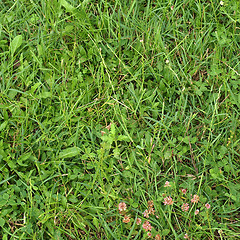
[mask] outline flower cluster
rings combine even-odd
[[[131,222],[130,221],[130,215],[126,216],[128,215],[125,215],[123,221],[125,223]]]
[[[126,203],[122,202],[120,202],[118,206],[119,213],[122,215],[124,215],[124,217],[122,221],[125,223],[131,222],[130,221],[130,215],[126,215],[127,206]]]
[[[181,189],[181,190],[184,195],[185,193],[186,195],[187,189]]]
[[[187,233],[184,235],[184,239],[189,239],[189,237]]]
[[[199,209],[194,207],[200,206],[199,205],[199,203],[203,204],[202,203],[198,194],[191,195],[191,197],[188,202],[187,199],[187,195],[188,189],[183,188],[179,189],[180,193],[179,197],[173,200],[173,199],[169,193],[173,194],[173,189],[169,181],[166,181],[164,185],[163,186],[165,189],[164,193],[162,194],[163,198],[163,204],[166,205],[176,205],[176,207],[180,207],[183,212],[188,212],[193,210],[192,216],[193,215],[194,216],[198,215],[203,208],[202,206],[199,211]],[[157,219],[159,219],[158,214],[156,214],[156,210],[155,210],[153,201],[148,201],[147,206],[148,204],[147,209],[146,208],[143,212],[143,217],[137,217],[135,222],[137,227],[141,227],[146,231],[143,231],[146,237],[153,238],[153,233],[155,236],[155,240],[157,240],[161,239],[161,238],[160,234],[156,234],[156,230],[152,230],[153,228],[149,219],[153,217],[153,216]],[[120,202],[118,205],[118,210],[120,214],[121,216],[122,214],[122,222],[128,224],[126,223],[134,222],[134,220],[131,221],[131,216],[129,213],[129,211],[125,202]],[[208,211],[211,207],[211,206],[208,202],[207,204],[206,202],[205,207]],[[190,238],[187,233],[184,236],[185,239],[190,239]],[[166,211],[170,210],[175,211],[175,210],[171,208],[167,208]],[[125,227],[130,228],[129,224]],[[183,216],[182,213],[181,216]],[[188,215],[189,217],[189,212]]]
[[[119,212],[121,212],[126,211],[127,208],[126,203],[122,202],[120,202],[118,206]]]
[[[150,223],[148,222],[150,221],[145,221],[142,226],[145,230],[146,231],[151,231],[152,227]]]
[[[170,183],[168,182],[170,181],[166,181],[164,187],[171,187]]]
[[[144,229],[147,237],[151,238],[152,236],[152,228],[153,228],[150,222],[151,221],[146,220],[142,223],[142,219],[138,217],[136,220],[136,225],[139,226],[142,224],[142,228]],[[126,214],[128,212],[126,203],[122,202],[121,201],[118,205],[119,214],[123,216],[122,222],[127,224],[128,223],[131,221],[131,216]],[[156,215],[155,214],[154,204],[153,201],[148,201],[148,208],[143,212],[143,216],[146,218],[149,218],[151,214],[152,215]],[[161,239],[160,235],[158,233],[155,237],[157,240]],[[157,215],[156,218],[158,218]]]
[[[165,198],[164,199],[164,205],[173,205],[173,200],[170,196]]]
[[[199,209],[196,209],[194,213],[196,216],[199,212]]]
[[[198,204],[199,201],[200,203],[200,199],[199,195],[196,194],[192,196],[191,194],[191,202],[189,203],[186,202],[186,197],[184,196],[187,192],[188,190],[184,188],[181,188],[180,191],[182,193],[181,202],[182,200],[181,210],[184,212],[188,212],[190,208],[190,203],[194,204]],[[163,200],[164,205],[173,205],[174,201],[171,196],[167,196],[167,192],[172,192],[172,189],[170,189],[170,190],[164,193],[163,192],[164,202]],[[171,187],[170,182],[168,181],[166,181],[163,187],[166,188]],[[205,204],[206,209],[210,209],[211,207],[212,206],[208,203]],[[200,211],[201,210],[197,209],[194,211],[194,215],[198,215]],[[175,200],[177,206],[179,204],[178,200]]]
[[[150,214],[155,215],[155,213],[153,201],[148,201],[148,209],[146,209],[143,213],[143,214],[145,218],[149,218],[150,215],[152,215]]]
[[[191,200],[192,203],[198,203],[199,199],[200,199],[198,195],[194,195],[192,199]]]
[[[137,218],[136,223],[138,225],[140,225],[142,221],[141,218]]]
[[[188,211],[189,209],[189,204],[188,203],[184,203],[181,208],[183,212],[184,211]]]
[[[207,209],[211,209],[209,208],[211,207],[209,203],[206,203],[205,206]]]

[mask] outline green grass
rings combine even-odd
[[[142,222],[149,221],[152,227],[152,240],[158,234],[164,239],[183,239],[186,233],[190,239],[240,239],[240,161],[240,4],[238,0],[225,0],[223,6],[216,0],[205,1],[185,0],[180,1],[104,0],[95,1],[57,0],[48,1],[6,0],[0,2],[0,199],[0,239],[13,239],[148,239],[147,234],[141,224],[137,226],[137,218],[141,218]],[[142,213],[150,207],[149,201],[153,201],[155,214],[147,218]],[[127,212],[118,212],[119,202],[126,202]],[[173,205],[164,205],[164,198],[172,196]],[[196,193],[201,200],[194,204],[190,201]],[[181,209],[182,203],[188,203],[190,208],[186,212]],[[123,223],[124,215],[130,215],[130,223]],[[164,187],[166,181],[170,182],[171,187]],[[205,207],[206,202],[211,205],[210,210]],[[181,189],[188,189],[184,195]],[[199,214],[193,214],[199,208]]]

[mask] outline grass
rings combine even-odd
[[[240,93],[240,5],[238,0],[227,0],[223,2],[186,0],[180,1],[135,1],[105,0],[94,1],[58,0],[46,1],[7,0],[0,2],[0,167],[0,236],[3,240],[14,239],[185,239],[239,239],[240,224],[239,220],[240,200],[239,160],[240,152]],[[118,210],[119,203],[126,203],[126,209]],[[152,226],[151,231],[145,231],[146,221]],[[165,205],[167,197],[172,197],[173,202]],[[194,195],[200,196],[194,204]]]

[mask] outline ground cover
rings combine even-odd
[[[58,0],[47,1],[8,0],[0,2],[0,200],[0,239],[120,239],[239,239],[240,225],[240,169],[239,165],[240,153],[240,63],[240,3],[236,0],[216,1],[184,0],[180,1],[158,0],[152,1],[105,0],[94,1]]]

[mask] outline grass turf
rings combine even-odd
[[[239,109],[240,105],[240,4],[238,0],[214,1],[185,1],[132,1],[108,0],[90,1],[58,0],[47,1],[8,0],[0,2],[0,167],[0,239],[144,239],[149,238],[143,224],[147,221],[152,225],[151,238],[174,239],[239,239],[240,185],[239,181],[240,131]],[[125,202],[127,210],[118,211],[118,204]],[[165,205],[167,196],[173,198],[173,204]],[[152,207],[155,214],[142,215]],[[194,195],[199,195],[199,201],[194,203]]]

